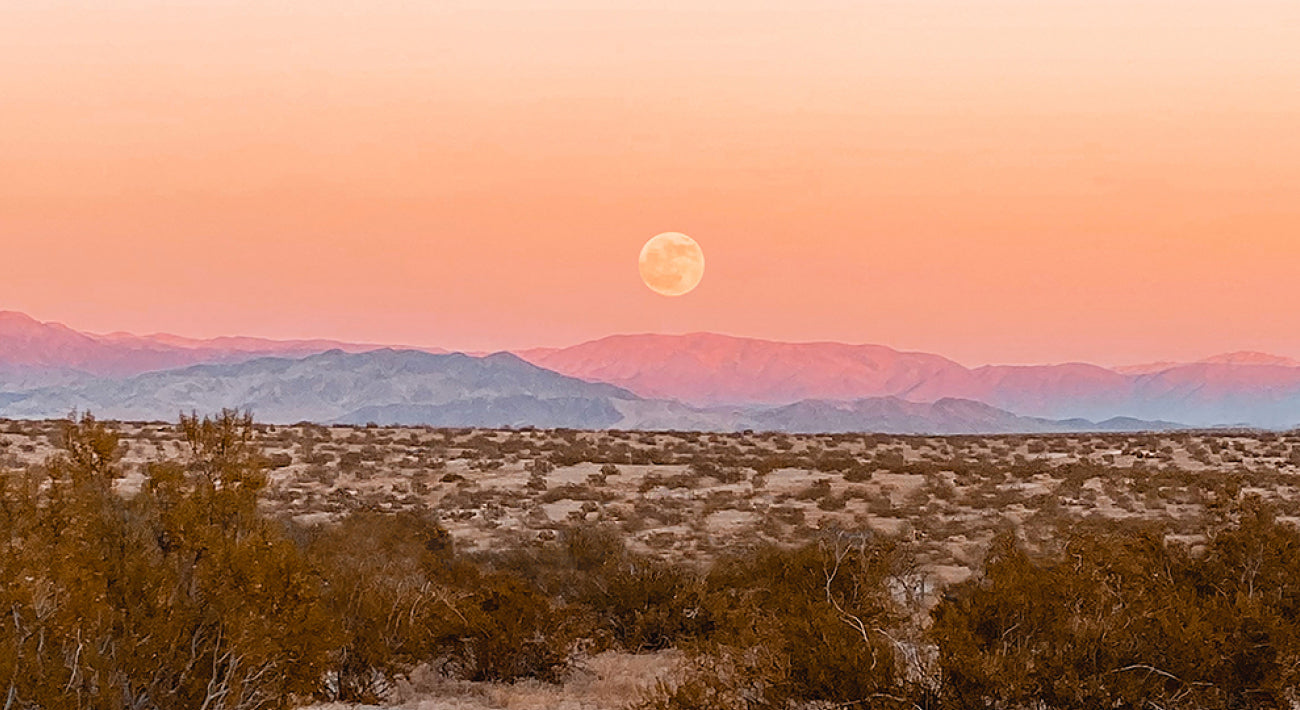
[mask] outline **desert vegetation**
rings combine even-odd
[[[257,425],[246,415],[226,413],[165,423],[100,422],[89,416],[50,422],[0,422],[0,610],[0,703],[9,708],[282,708],[319,702],[384,702],[412,684],[563,683],[619,654],[673,659],[650,687],[617,699],[617,705],[649,710],[822,707],[907,708],[1294,708],[1300,660],[1300,537],[1296,527],[1300,435],[1248,432],[980,437],[813,436],[663,432],[511,431]]]

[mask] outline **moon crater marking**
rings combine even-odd
[[[705,262],[702,250],[697,242],[687,235],[676,232],[664,232],[653,237],[644,244],[639,257],[639,268],[642,279],[651,290],[666,296],[679,296],[688,293],[698,285],[703,275]]]

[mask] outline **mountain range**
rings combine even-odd
[[[530,362],[566,375],[618,385],[642,396],[673,399],[698,406],[759,404],[778,405],[813,399],[848,400],[891,396],[913,402],[933,402],[946,398],[973,400],[1029,417],[1102,420],[1118,417],[1172,420],[1195,426],[1239,425],[1286,429],[1300,424],[1300,362],[1261,353],[1230,353],[1195,362],[1112,368],[1083,363],[969,367],[935,354],[900,351],[880,345],[851,345],[830,342],[788,343],[701,333],[684,335],[617,335],[563,349],[524,350],[518,353]]]
[[[185,411],[210,412],[231,406],[255,412],[260,420],[273,423],[315,422],[353,424],[420,425],[460,427],[504,427],[735,430],[751,429],[799,432],[984,433],[1071,431],[1106,429],[1113,425],[1079,421],[1061,422],[1023,417],[970,400],[945,399],[932,403],[909,402],[893,396],[850,401],[805,400],[790,405],[699,408],[668,400],[645,399],[619,387],[560,375],[503,352],[481,357],[385,349],[359,353],[333,350],[303,358],[258,358],[240,363],[203,365],[146,373],[125,378],[98,378],[75,386],[59,385],[10,395],[0,402],[0,415],[13,418],[51,418],[76,410],[120,420],[168,420]],[[1168,423],[1136,422],[1127,428],[1168,427]]]
[[[119,332],[102,335],[80,332],[58,323],[44,323],[18,312],[0,310],[0,392],[9,392],[51,385],[85,382],[98,377],[127,377],[142,373],[206,363],[239,362],[265,356],[301,357],[334,349],[357,353],[377,349],[380,345],[352,344],[326,340],[274,340],[244,337],[225,337],[201,340],[166,334],[140,336]]]
[[[75,408],[118,419],[173,419],[179,411],[249,408],[263,421],[426,424],[441,426],[527,426],[588,428],[985,433],[1163,428],[1181,425],[1288,428],[1300,423],[1300,362],[1263,353],[1233,353],[1185,363],[1170,362],[1110,368],[1087,364],[966,367],[942,356],[871,345],[778,342],[713,334],[613,336],[565,348],[544,348],[481,356],[325,340],[191,339],[171,335],[89,334],[13,312],[0,312],[0,418],[61,417]]]

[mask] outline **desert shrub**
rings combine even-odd
[[[1287,708],[1300,671],[1300,613],[1300,533],[1275,521],[1267,510],[1253,503],[1243,507],[1239,523],[1217,534],[1204,555],[1195,558],[1183,548],[1166,543],[1160,528],[1127,529],[1117,526],[1073,531],[1059,553],[1033,559],[1007,534],[996,539],[980,577],[950,590],[935,611],[932,637],[939,650],[946,702],[954,707],[1135,708]]]
[[[825,511],[837,511],[842,510],[846,507],[848,500],[847,496],[843,495],[827,495],[819,500],[817,504],[818,509]]]
[[[886,451],[881,451],[875,458],[875,463],[877,467],[896,472],[903,470],[907,465],[906,459],[901,451],[890,450]]]
[[[617,498],[616,494],[595,488],[588,484],[567,484],[548,490],[541,488],[546,492],[538,498],[541,502],[546,503],[564,500],[608,502]]]
[[[649,473],[644,476],[638,487],[639,492],[645,493],[661,486],[671,489],[679,488],[694,489],[700,487],[700,476],[690,472],[686,472],[666,476],[655,473]]]
[[[520,549],[503,554],[490,561],[493,568],[508,570],[532,582],[547,595],[563,602],[573,635],[587,636],[597,650],[610,647],[633,651],[655,650],[674,646],[708,632],[709,620],[703,609],[703,580],[695,570],[628,550],[620,534],[613,528],[602,526],[573,526],[561,530],[555,541],[539,549]]]
[[[806,515],[803,508],[791,505],[786,505],[782,506],[772,506],[767,512],[769,519],[787,525],[796,526],[804,523]]]
[[[455,674],[472,681],[510,681],[522,678],[536,678],[551,682],[560,680],[567,669],[575,638],[570,620],[547,595],[516,575],[506,572],[484,572],[473,566],[464,566],[458,584],[464,595],[455,607],[463,616],[463,631],[457,648],[444,663],[445,668]]]
[[[446,583],[452,562],[450,537],[429,514],[411,511],[394,514],[355,510],[337,525],[315,531],[306,547],[325,578],[325,599],[342,636],[332,661],[327,693],[337,700],[373,702],[383,698],[394,682],[419,663],[435,658],[462,629],[455,604],[458,593]]]
[[[660,707],[740,707],[732,701],[741,697],[746,707],[782,707],[794,701],[820,701],[849,704],[900,696],[904,691],[894,644],[888,632],[899,624],[903,616],[890,591],[890,580],[902,558],[899,547],[884,541],[842,535],[794,549],[771,546],[721,560],[708,576],[707,610],[715,627],[707,640],[696,649],[714,663],[722,662],[732,677],[719,687],[699,678],[659,695]],[[719,698],[718,704],[708,705],[707,698]]]
[[[439,661],[444,669],[472,680],[556,679],[564,672],[573,646],[573,627],[560,601],[514,573],[483,568],[453,555],[448,535],[428,513],[354,512],[337,525],[314,530],[290,529],[260,513],[257,503],[266,486],[265,460],[256,449],[251,418],[227,411],[215,418],[182,417],[180,427],[186,451],[180,458],[151,462],[141,491],[130,499],[115,494],[112,484],[122,476],[118,436],[89,416],[65,424],[63,452],[40,467],[0,476],[0,601],[6,620],[0,627],[0,696],[7,708],[278,709],[314,695],[347,700],[375,700],[415,663]]]
[[[529,472],[537,476],[542,476],[555,470],[557,465],[553,460],[539,458],[533,460],[526,464],[525,469]],[[568,464],[560,464],[563,465],[570,465]]]
[[[954,484],[945,478],[937,477],[927,478],[925,485],[925,492],[927,501],[932,497],[938,500],[950,502],[956,500],[958,496],[958,492]]]
[[[831,484],[829,480],[823,479],[814,482],[796,494],[795,498],[799,500],[819,500],[831,495]]]
[[[267,463],[270,468],[285,468],[293,463],[292,457],[287,453],[281,453],[273,454],[267,458]]]
[[[347,451],[342,453],[339,459],[340,467],[346,470],[353,470],[359,467],[363,461],[363,455],[359,452]]]
[[[353,512],[338,524],[308,533],[307,549],[325,577],[325,599],[341,634],[323,690],[326,696],[349,701],[381,700],[396,681],[420,663],[433,663],[452,676],[478,681],[508,681],[526,677],[557,681],[566,670],[578,628],[557,598],[507,564],[496,569],[454,554],[450,536],[430,512],[418,510],[396,513],[363,510]]]
[[[744,468],[737,466],[722,466],[713,475],[718,482],[725,485],[745,482],[747,475]]]
[[[857,463],[842,472],[843,477],[846,482],[853,483],[863,483],[871,480],[874,472],[874,467],[868,464],[861,463]]]
[[[575,600],[591,610],[597,621],[597,632],[608,634],[615,646],[630,651],[642,651],[666,648],[707,633],[711,623],[703,608],[703,581],[695,571],[661,560],[629,552],[622,540],[612,528],[579,528],[566,530],[560,541],[575,573]]]
[[[847,471],[859,465],[858,460],[851,454],[847,452],[839,450],[823,453],[815,459],[814,466],[815,470],[823,472],[842,472]]]
[[[131,501],[112,493],[112,482],[120,476],[117,435],[89,416],[65,422],[62,452],[38,471],[6,479],[0,522],[0,602],[6,610],[6,622],[0,629],[0,676],[7,707],[74,708],[281,708],[292,694],[312,693],[322,673],[333,633],[319,601],[319,580],[278,526],[258,516],[255,499],[265,483],[261,460],[251,445],[252,421],[227,411],[215,419],[181,418],[188,454],[183,460],[151,464],[143,491]]]
[[[696,455],[689,465],[689,470],[696,478],[711,477],[717,478],[721,467],[716,461],[710,460],[702,456]]]

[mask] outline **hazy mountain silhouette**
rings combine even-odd
[[[957,430],[981,421],[973,409],[964,418],[942,408],[909,413],[897,403],[926,404],[952,400],[974,401],[1026,420],[1005,426],[1031,426],[1032,420],[1104,422],[1110,420],[1175,421],[1197,426],[1240,425],[1286,428],[1300,424],[1300,365],[1293,359],[1253,352],[1229,353],[1190,363],[1167,362],[1112,368],[1080,363],[969,368],[939,355],[833,342],[789,343],[711,334],[613,336],[570,347],[522,350],[517,355],[541,369],[582,381],[608,384],[638,396],[595,403],[590,392],[544,395],[504,382],[483,403],[466,396],[436,400],[362,397],[379,385],[363,377],[337,379],[338,387],[362,388],[335,402],[235,396],[218,384],[221,378],[252,375],[247,370],[207,370],[175,376],[176,369],[199,365],[246,363],[268,357],[295,360],[333,350],[357,354],[376,350],[379,346],[320,340],[274,340],[234,337],[199,340],[170,335],[88,334],[12,312],[0,312],[0,411],[16,416],[61,415],[73,407],[101,412],[151,412],[170,420],[176,406],[206,410],[215,402],[239,400],[240,405],[287,416],[297,410],[317,420],[440,422],[589,422],[591,426],[667,428],[751,428],[764,425],[796,426],[794,419],[782,420],[778,409],[800,403],[788,416],[829,426],[890,428],[914,415],[933,424],[932,431]],[[845,411],[845,403],[876,399],[875,410]],[[150,386],[181,387],[192,388],[193,403],[176,391],[153,391]],[[988,431],[1002,431],[1003,424],[990,419]]]
[[[77,385],[52,387],[0,398],[0,416],[19,418],[56,418],[74,410],[91,411],[104,418],[136,420],[171,420],[184,411],[212,412],[225,408],[249,409],[262,421],[274,423],[305,421],[357,424],[367,423],[461,427],[504,427],[732,430],[752,429],[800,432],[833,431],[870,431],[904,433],[983,433],[1096,430],[1090,422],[1059,423],[1022,417],[976,402],[948,399],[924,405],[890,397],[845,402],[809,401],[778,407],[693,408],[673,401],[644,399],[616,386],[568,377],[531,364],[506,352],[478,358],[462,354],[438,355],[414,351],[380,350],[354,354],[332,351],[300,359],[264,358],[233,364],[202,365],[117,379],[105,378]],[[1161,423],[1137,422],[1132,428],[1161,428]]]
[[[87,382],[90,376],[125,377],[142,373],[206,363],[239,362],[266,356],[301,357],[334,349],[357,352],[379,349],[381,345],[348,343],[326,340],[277,340],[243,337],[224,337],[202,340],[164,334],[141,336],[121,332],[102,335],[80,332],[58,323],[43,323],[21,313],[0,310],[0,391],[14,391],[48,385]]]
[[[58,417],[76,409],[115,419],[169,420],[187,411],[211,412],[226,408],[250,409],[263,421],[282,423],[302,421],[335,422],[436,423],[460,426],[559,426],[598,428],[611,425],[620,418],[610,401],[636,397],[611,385],[589,383],[544,370],[506,353],[479,358],[460,354],[438,355],[415,351],[380,350],[353,354],[335,350],[301,359],[263,358],[234,364],[202,365],[117,379],[103,379],[77,386],[40,389],[0,408],[0,414],[10,417]]]
[[[924,386],[940,390],[944,383],[964,377],[968,371],[957,363],[937,355],[903,352],[877,345],[848,345],[830,342],[788,343],[704,333],[685,335],[616,335],[566,348],[518,351],[519,356],[543,367],[583,379],[612,383],[647,397],[667,398],[702,406],[734,404],[784,404],[807,399],[849,399],[886,396],[908,397]]]
[[[1115,421],[1100,424],[1085,420],[1058,421],[1020,416],[982,403],[963,399],[947,398],[931,403],[910,402],[896,397],[877,397],[844,402],[820,400],[807,400],[754,413],[749,418],[756,430],[777,430],[802,433],[830,433],[863,431],[863,422],[870,422],[872,432],[906,434],[1035,433],[1081,431],[1133,431],[1177,428],[1178,424],[1135,420]]]
[[[1201,426],[1236,424],[1284,428],[1300,424],[1300,368],[1293,360],[1259,353],[1232,353],[1193,363],[1169,363],[1113,369],[1082,363],[968,368],[938,355],[900,351],[881,346],[817,342],[789,343],[702,333],[686,335],[638,335],[614,336],[566,348],[519,351],[520,356],[549,369],[586,380],[608,382],[644,396],[672,399],[698,406],[789,404],[805,400],[842,400],[889,397],[920,403],[956,398],[977,401],[1024,416],[1058,420],[1082,417],[1093,421],[1121,417],[1178,421]]]

